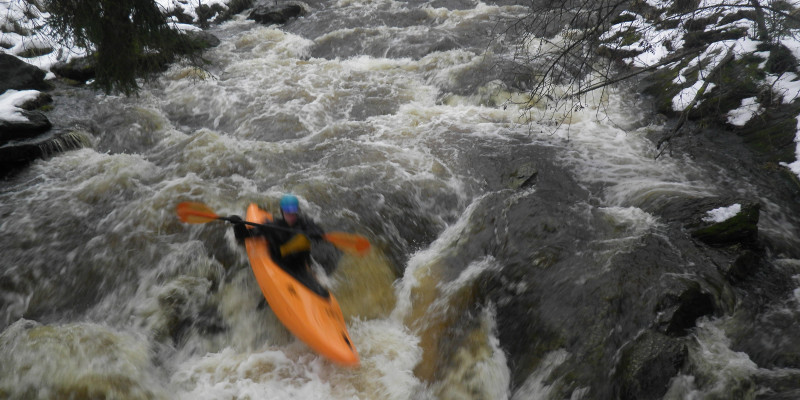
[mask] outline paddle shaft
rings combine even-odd
[[[244,220],[238,221],[233,220],[229,217],[224,217],[220,216],[216,218],[222,220],[232,223],[241,223],[252,226],[257,227],[268,229],[276,229],[291,232],[297,233],[306,234],[307,232],[301,230],[284,227],[273,225],[260,224]]]
[[[181,220],[188,223],[207,223],[216,220],[221,220],[232,223],[240,223],[264,229],[275,229],[307,235],[311,233],[304,230],[270,224],[260,224],[243,220],[240,218],[234,219],[231,217],[220,216],[207,206],[201,203],[191,202],[181,202],[176,207],[176,212]],[[367,240],[359,235],[340,232],[329,232],[321,235],[323,240],[328,241],[341,250],[347,251],[357,255],[362,256],[369,250],[371,244]]]

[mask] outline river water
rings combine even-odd
[[[0,398],[255,399],[605,399],[619,393],[612,376],[618,351],[648,325],[653,303],[647,296],[655,281],[705,275],[708,256],[656,212],[673,200],[721,196],[752,197],[767,204],[759,228],[778,244],[769,262],[792,276],[799,267],[797,206],[763,192],[770,184],[747,183],[750,172],[725,172],[713,158],[697,160],[683,151],[658,158],[649,136],[661,129],[638,98],[614,91],[598,93],[560,127],[534,118],[553,114],[543,107],[532,110],[535,123],[526,124],[513,100],[525,97],[503,65],[517,51],[496,35],[508,21],[526,14],[526,8],[512,4],[463,1],[399,2],[384,0],[345,0],[306,3],[309,14],[285,26],[261,26],[241,16],[211,30],[223,43],[207,53],[207,72],[176,64],[134,98],[107,96],[81,89],[57,87],[52,121],[84,130],[91,146],[53,156],[3,182],[0,194],[0,289]],[[324,228],[366,235],[374,246],[366,257],[355,257],[321,246],[313,251],[318,263],[335,270],[324,280],[340,302],[362,362],[360,369],[341,368],[319,357],[282,327],[263,300],[244,252],[223,222],[187,226],[177,219],[174,206],[181,201],[200,201],[222,215],[241,214],[252,201],[274,210],[281,195],[289,191],[301,196],[301,208]],[[718,297],[731,300],[725,313],[702,319],[690,335],[687,366],[670,381],[667,398],[750,398],[794,390],[798,375],[792,360],[781,362],[756,354],[780,354],[784,345],[795,349],[797,339],[785,339],[799,315],[792,282],[759,302],[758,312],[738,314],[736,291],[721,283]],[[763,321],[767,333],[753,335],[752,321]]]

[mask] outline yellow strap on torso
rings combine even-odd
[[[304,251],[309,251],[311,246],[310,247],[310,242],[306,236],[302,234],[297,234],[291,239],[280,247],[280,253],[282,258],[289,254]]]

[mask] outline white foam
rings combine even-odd
[[[151,370],[149,344],[145,338],[93,323],[75,323],[60,325],[43,325],[33,321],[21,319],[0,333],[0,352],[13,351],[13,357],[5,357],[0,370],[0,389],[13,397],[27,397],[31,393],[37,393],[43,397],[50,398],[84,389],[99,396],[117,393],[113,382],[125,382],[124,390],[129,396],[147,398],[166,396]],[[96,381],[107,385],[95,385]]]
[[[759,368],[744,352],[738,352],[731,349],[731,341],[726,335],[723,329],[726,319],[718,321],[699,320],[695,333],[689,347],[689,361],[694,375],[685,375],[681,374],[671,380],[669,389],[664,399],[670,400],[703,398],[727,396],[734,387],[743,384],[749,386],[749,381]]]
[[[513,394],[510,400],[542,399],[546,399],[550,398],[558,388],[559,379],[554,381],[550,379],[551,374],[561,365],[570,358],[570,354],[563,348],[547,353],[540,364],[535,371],[528,376],[523,383]]]
[[[392,313],[392,318],[397,321],[403,321],[413,309],[413,303],[411,293],[424,277],[430,274],[432,266],[445,256],[467,227],[471,215],[479,205],[482,197],[472,202],[463,213],[461,218],[455,223],[446,228],[430,246],[414,254],[408,262],[403,279],[397,282],[396,292],[397,296],[397,304]],[[486,266],[491,264],[480,264]]]
[[[569,142],[562,143],[566,150],[558,155],[564,163],[575,170],[579,184],[594,185],[596,194],[599,186],[602,206],[637,207],[662,197],[675,195],[706,196],[713,193],[711,184],[694,178],[701,175],[689,160],[674,159],[665,154],[656,159],[652,141],[647,138],[648,131],[661,128],[646,126],[628,131],[615,125],[614,121],[630,121],[636,118],[617,94],[611,93],[607,99],[599,98],[580,111],[572,113],[569,125],[560,126],[556,132],[557,136]],[[595,117],[599,111],[607,115],[607,120],[599,120]]]

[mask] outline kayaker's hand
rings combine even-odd
[[[242,243],[246,237],[250,236],[249,232],[241,217],[237,216],[238,215],[234,215],[229,217],[229,221],[235,225],[233,227],[234,231],[234,235],[238,243]]]

